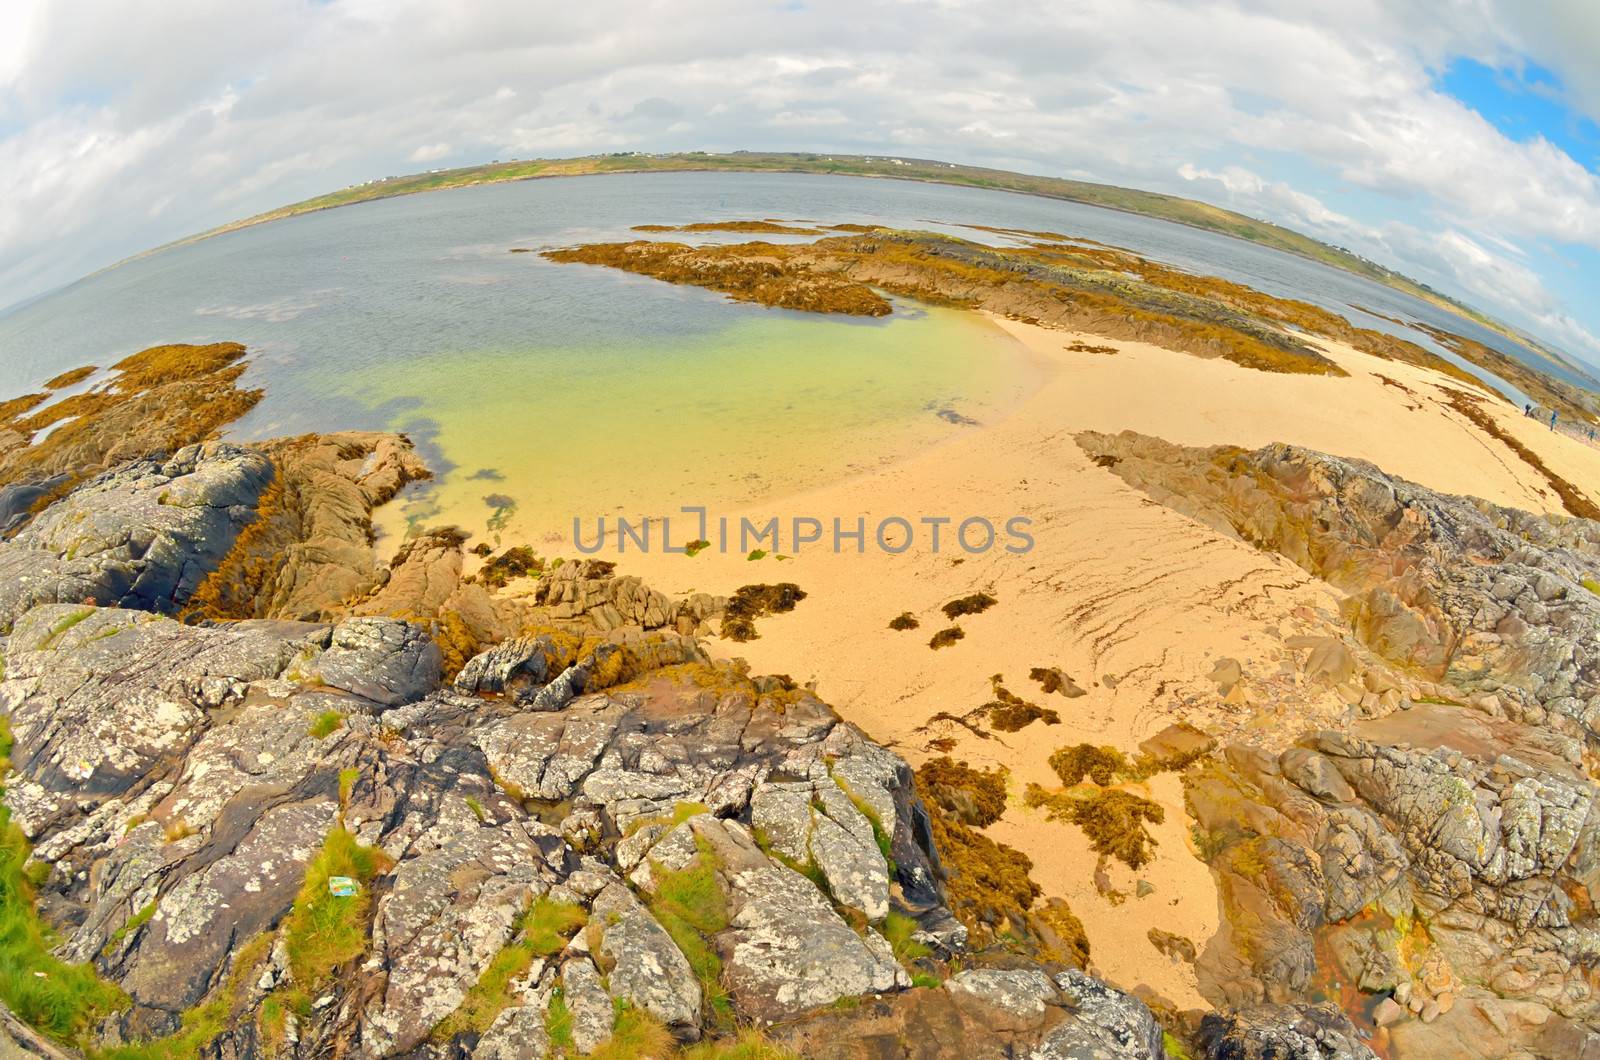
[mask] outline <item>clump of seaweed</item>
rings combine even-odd
[[[1107,786],[1113,783],[1117,774],[1128,770],[1128,762],[1124,754],[1112,746],[1097,746],[1085,743],[1060,748],[1049,757],[1048,764],[1061,780],[1064,786],[1071,787],[1081,783],[1086,775],[1097,785]]]
[[[83,381],[93,375],[98,369],[93,364],[71,369],[58,375],[47,381],[44,385],[47,390],[57,390],[72,386]]]
[[[1060,724],[1060,717],[1057,712],[1025,700],[1005,688],[1002,683],[1003,675],[997,674],[991,677],[991,685],[995,699],[984,707],[992,727],[1002,732],[1016,732],[1037,720],[1047,725]]]
[[[169,452],[213,436],[218,428],[244,414],[260,400],[261,390],[241,390],[235,385],[246,367],[239,362],[246,349],[235,342],[206,345],[168,345],[153,347],[128,356],[112,366],[116,373],[106,386],[51,401],[48,393],[29,394],[0,403],[0,430],[14,431],[28,443],[36,433],[50,429],[46,436],[29,444],[14,444],[0,454],[0,486],[15,483],[48,484],[29,508],[36,513],[100,470],[152,453]],[[60,386],[87,378],[88,365],[59,375],[49,383]]]
[[[488,560],[478,572],[475,578],[487,588],[501,588],[516,578],[541,575],[544,570],[544,563],[529,546],[514,546]]]
[[[1042,693],[1058,692],[1068,699],[1081,697],[1089,694],[1076,684],[1071,677],[1058,668],[1035,667],[1030,669],[1029,677],[1040,684]]]
[[[1067,351],[1105,355],[1114,355],[1119,352],[1116,347],[1090,344],[1081,342],[1074,342],[1066,347]]]
[[[940,809],[930,812],[935,843],[947,872],[946,891],[950,909],[969,929],[982,938],[992,938],[1008,925],[1023,923],[1026,910],[1041,893],[1041,889],[1030,877],[1032,862],[1025,854],[989,839]]]
[[[1086,968],[1091,950],[1083,924],[1063,899],[1052,897],[1031,913],[1031,920],[1043,946],[1041,956],[1071,964],[1080,969]]]
[[[1032,861],[1023,853],[989,838],[946,809],[936,793],[938,768],[930,775],[926,766],[915,775],[915,786],[929,812],[934,843],[940,855],[948,908],[967,929],[976,949],[997,943],[1013,950],[1031,953],[1042,959],[1058,959],[1085,967],[1090,947],[1079,922],[1064,901],[1052,900],[1036,911],[1034,907],[1042,889],[1031,879]]]
[[[891,630],[900,631],[907,631],[919,628],[921,622],[910,612],[904,612],[890,621],[888,625]]]
[[[767,220],[732,220],[715,222],[698,222],[681,225],[644,224],[632,226],[632,231],[657,233],[674,232],[692,233],[699,232],[718,232],[764,234],[821,235],[821,229],[794,226]]]
[[[757,584],[740,587],[729,600],[722,618],[721,636],[739,642],[747,642],[758,638],[754,623],[757,618],[791,611],[807,594],[792,582],[773,584]]]
[[[952,626],[934,634],[929,643],[930,648],[937,650],[952,645],[965,637],[964,631],[960,627]]]
[[[979,614],[989,609],[998,602],[996,598],[984,592],[979,592],[947,602],[941,609],[947,618],[953,620],[960,617]]]
[[[1164,809],[1152,800],[1117,789],[1096,789],[1087,794],[1072,794],[1048,791],[1037,784],[1030,784],[1024,797],[1028,807],[1044,809],[1049,819],[1071,822],[1081,828],[1098,854],[1117,858],[1130,868],[1139,869],[1152,858],[1156,841],[1145,828],[1146,824],[1161,824],[1164,820]]]
[[[1007,773],[1004,769],[980,770],[945,756],[924,763],[916,772],[922,791],[942,808],[966,824],[975,827],[986,827],[1000,818],[1005,810]]]

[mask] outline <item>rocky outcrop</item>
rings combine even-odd
[[[371,512],[408,484],[429,474],[404,437],[388,434],[348,432],[271,441],[258,447],[274,467],[273,485],[260,500],[251,526],[190,603],[191,615],[212,619],[281,618],[316,621],[332,617],[349,602],[377,589],[387,576],[378,563],[372,542]],[[413,606],[393,608],[388,614],[421,616],[428,613]]]
[[[943,905],[941,870],[909,769],[802,689],[692,656],[627,689],[582,695],[542,712],[507,683],[539,683],[527,649],[499,648],[468,666],[477,694],[442,688],[437,647],[412,624],[368,615],[331,624],[252,620],[205,628],[126,608],[48,604],[24,612],[7,642],[0,698],[15,737],[6,801],[48,873],[39,906],[63,935],[63,951],[127,993],[128,1007],[100,1014],[89,1035],[101,1044],[172,1036],[220,998],[233,1014],[210,1046],[235,1056],[259,1055],[271,1039],[304,1056],[338,1044],[370,1056],[457,1049],[486,1056],[539,1055],[556,986],[590,1048],[610,1036],[613,999],[685,1040],[726,1031],[728,1019],[801,1021],[841,999],[911,997],[912,973],[932,975],[885,936],[888,916],[911,916],[919,953],[964,953],[966,932]],[[970,971],[958,986],[974,1042],[1006,1050],[1031,1041],[1046,1055],[1161,1055],[1147,1009],[1092,980],[1028,973],[1029,1012],[1020,1016],[1005,974]],[[305,980],[303,910],[313,901],[359,901],[356,955],[340,962],[338,975]],[[356,899],[326,899],[305,888],[337,838],[373,853]],[[485,971],[522,947],[535,956],[505,995],[483,996]],[[528,919],[547,907],[576,907],[587,927],[550,936]],[[713,902],[709,919],[683,903]],[[680,878],[710,881],[686,891]]]
[[[14,530],[35,512],[77,484],[129,461],[154,458],[214,437],[217,430],[255,406],[263,392],[237,388],[246,348],[236,343],[158,345],[131,355],[114,364],[108,378],[84,391],[66,396],[37,393],[0,402],[0,530]],[[81,382],[93,368],[62,374],[52,384],[76,374]]]
[[[1534,515],[1466,497],[1446,496],[1386,474],[1369,464],[1278,444],[1251,452],[1233,448],[1191,449],[1126,432],[1117,436],[1086,433],[1078,441],[1096,461],[1161,502],[1227,534],[1282,555],[1347,593],[1346,616],[1361,641],[1395,666],[1481,697],[1496,711],[1538,726],[1549,713],[1583,724],[1592,735],[1600,732],[1600,645],[1592,635],[1600,618],[1600,596],[1585,585],[1600,585],[1600,522]]]
[[[95,603],[168,613],[176,612],[229,551],[240,532],[254,517],[254,506],[274,475],[271,464],[258,452],[223,443],[188,446],[169,458],[136,461],[99,476],[52,505],[0,547],[0,627],[8,626],[36,603]]]
[[[1344,989],[1365,1033],[1408,1056],[1577,1055],[1599,1050],[1600,926],[1593,899],[1600,846],[1599,788],[1591,771],[1600,701],[1600,580],[1600,523],[1536,516],[1427,490],[1362,464],[1290,447],[1193,450],[1126,433],[1079,437],[1096,461],[1163,502],[1253,545],[1280,553],[1345,592],[1344,611],[1356,638],[1389,666],[1360,672],[1355,660],[1329,643],[1304,644],[1307,674],[1334,686],[1349,705],[1344,730],[1313,731],[1279,754],[1236,743],[1189,772],[1184,779],[1199,849],[1216,875],[1225,921],[1196,962],[1202,990],[1225,1014],[1208,1018],[1200,1036],[1207,1049],[1229,1056],[1274,1055],[1264,1045],[1319,1056],[1365,1055],[1351,1032],[1304,1007],[1318,995]]]

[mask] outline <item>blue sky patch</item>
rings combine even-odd
[[[1562,84],[1551,71],[1530,62],[1518,70],[1496,69],[1470,59],[1456,59],[1438,80],[1438,87],[1475,110],[1506,136],[1518,142],[1527,142],[1539,134],[1592,172],[1600,172],[1600,127],[1565,104]]]

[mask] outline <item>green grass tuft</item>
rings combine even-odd
[[[676,1051],[676,1042],[664,1025],[652,1015],[619,999],[615,1003],[616,1016],[612,1035],[590,1055],[591,1060],[640,1060],[671,1057]]]
[[[728,926],[727,904],[717,874],[718,862],[714,852],[705,840],[697,838],[698,853],[683,870],[652,869],[657,889],[648,903],[651,912],[683,953],[701,984],[702,992],[715,1023],[722,1026],[732,1026],[732,1005],[721,982],[722,964],[709,939]]]
[[[322,712],[315,718],[309,729],[309,734],[316,739],[323,739],[343,726],[345,717],[339,711],[330,709]]]
[[[54,646],[55,642],[68,631],[94,614],[95,608],[87,608],[63,617],[52,626],[39,646],[40,651]]]
[[[682,1060],[800,1060],[799,1054],[777,1045],[755,1028],[744,1028],[732,1040],[705,1041],[686,1048],[680,1054]]]
[[[286,1012],[292,1011],[303,1017],[311,1015],[311,1003],[333,977],[338,968],[364,953],[368,944],[371,881],[390,864],[388,858],[377,848],[363,846],[339,824],[327,835],[322,849],[307,867],[305,879],[282,928],[289,962],[289,981],[270,997],[272,1012],[263,1005],[263,1022],[269,1051],[279,1044]],[[328,881],[331,876],[348,876],[359,884],[357,895],[341,898],[329,893]]]
[[[917,921],[906,915],[896,912],[890,912],[882,927],[882,935],[889,942],[896,957],[903,965],[929,956],[931,952],[927,946],[911,937],[919,928]]]
[[[435,1027],[432,1036],[435,1041],[446,1041],[464,1033],[482,1034],[511,1002],[511,983],[525,973],[536,957],[547,957],[561,952],[570,940],[587,922],[586,910],[575,905],[541,897],[532,903],[521,919],[518,932],[511,941],[498,952],[458,1007]],[[570,1049],[571,1014],[567,1011],[563,1017]],[[547,1019],[547,1031],[557,1003],[553,997]],[[557,1038],[552,1029],[552,1041]]]
[[[128,937],[137,931],[153,917],[158,905],[157,900],[152,900],[136,912],[120,927],[112,934],[103,952],[109,954],[114,951],[116,947]]]
[[[348,807],[349,800],[355,783],[361,774],[358,767],[346,767],[339,772],[339,799],[341,812]]]
[[[33,889],[25,868],[31,849],[20,828],[13,822],[9,808],[0,804],[0,998],[24,1023],[61,1042],[71,1041],[100,1018],[128,1004],[126,996],[116,985],[100,980],[91,965],[68,965],[52,955],[53,932],[36,914]],[[0,760],[8,770],[12,741],[9,718],[0,715]]]
[[[558,985],[553,992],[545,1014],[545,1029],[553,1048],[554,1055],[560,1057],[570,1056],[576,1054],[576,1047],[573,1035],[573,1015],[565,1000],[563,990]]]

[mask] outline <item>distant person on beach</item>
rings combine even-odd
[[[1524,412],[1525,417],[1532,417],[1532,407],[1531,403],[1525,403],[1525,407]]]
[[[1549,423],[1549,429],[1554,432],[1558,417],[1558,413],[1555,409],[1551,411]]]

